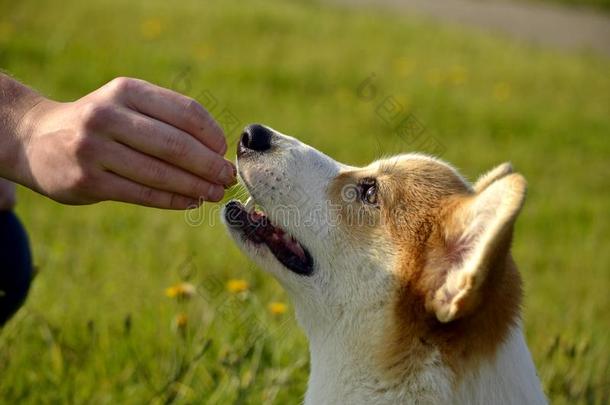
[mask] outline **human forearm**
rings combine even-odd
[[[20,182],[24,181],[23,176],[20,175],[20,166],[24,153],[24,147],[23,118],[30,109],[44,99],[41,95],[5,74],[0,73],[0,177]]]

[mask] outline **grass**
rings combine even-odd
[[[610,11],[610,0],[532,0],[541,3],[556,3],[578,8],[587,8],[596,9],[607,12]]]
[[[545,3],[563,5],[570,7],[577,8],[581,8],[593,10],[597,10],[602,12],[606,12],[610,11],[610,0],[520,0],[523,1],[539,3],[544,5]]]
[[[510,40],[409,18],[306,2],[254,1],[245,3],[184,1],[171,6],[168,2],[67,1],[60,7],[50,2],[0,0],[0,66],[54,99],[73,100],[118,75],[137,76],[199,98],[224,124],[231,144],[245,123],[262,122],[297,136],[339,160],[361,165],[381,155],[408,150],[436,150],[471,178],[507,159],[529,180],[530,192],[515,235],[514,253],[526,282],[525,323],[528,340],[546,391],[554,404],[604,404],[610,400],[610,329],[609,170],[610,142],[610,61],[590,54],[568,54],[515,44]],[[0,401],[9,404],[70,403],[209,403],[297,403],[305,391],[308,359],[306,341],[290,313],[270,313],[268,304],[288,301],[275,281],[253,268],[230,241],[217,220],[219,207],[210,204],[202,211],[186,214],[107,203],[86,207],[64,207],[26,190],[20,190],[18,212],[30,232],[38,272],[27,304],[0,335]],[[420,138],[398,138],[379,106],[397,102],[405,109],[398,115],[414,117],[426,129]],[[197,293],[189,299],[168,298],[163,291],[181,280],[196,285]],[[234,287],[226,288],[229,280],[244,280],[248,286]]]

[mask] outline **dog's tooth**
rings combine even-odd
[[[255,207],[255,203],[253,197],[249,197],[245,203],[244,206],[246,210],[246,211],[251,212]]]

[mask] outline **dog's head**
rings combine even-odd
[[[260,125],[250,125],[245,131],[238,146],[238,173],[258,208],[251,201],[247,207],[236,201],[227,203],[223,216],[233,238],[254,261],[277,278],[293,299],[299,321],[312,340],[340,329],[366,340],[383,364],[390,364],[407,350],[438,350],[452,367],[459,368],[464,358],[455,354],[487,352],[501,341],[510,325],[517,319],[520,299],[520,280],[509,253],[513,225],[524,200],[526,184],[522,176],[512,172],[510,164],[503,164],[484,176],[472,186],[453,168],[440,160],[420,154],[407,154],[377,161],[363,168],[344,165],[293,138]]]

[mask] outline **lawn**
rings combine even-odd
[[[523,0],[526,1],[534,1],[538,3],[557,3],[569,6],[576,8],[587,8],[606,12],[610,11],[610,0]]]
[[[0,67],[49,96],[61,100],[76,99],[118,75],[139,77],[198,98],[222,123],[232,145],[245,123],[261,122],[298,137],[339,160],[362,165],[380,156],[414,149],[432,152],[455,164],[470,178],[508,159],[529,180],[529,197],[516,229],[514,254],[525,281],[524,321],[527,338],[546,391],[554,404],[604,404],[610,402],[610,235],[608,210],[610,206],[610,60],[588,54],[563,53],[524,45],[451,26],[369,10],[340,8],[307,1],[183,2],[105,0],[50,2],[0,0]],[[29,230],[38,272],[27,304],[0,334],[0,402],[10,404],[140,404],[144,403],[269,404],[299,403],[305,390],[308,364],[306,339],[296,326],[289,301],[277,283],[250,264],[230,241],[218,219],[219,205],[207,205],[193,213],[169,212],[110,203],[84,207],[62,206],[21,188],[17,212]],[[406,117],[416,124],[417,135],[402,139],[394,131],[397,122]],[[193,297],[180,299],[180,290],[167,288],[185,281],[197,287]]]

